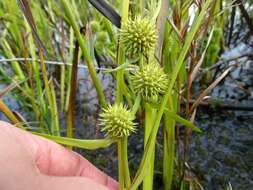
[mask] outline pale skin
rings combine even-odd
[[[3,190],[56,190],[114,190],[118,189],[118,183],[110,177],[102,172],[85,159],[78,154],[71,151],[49,140],[31,134],[15,127],[7,123],[0,121],[0,189]]]

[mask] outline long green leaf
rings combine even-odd
[[[165,108],[165,112],[167,112],[168,116],[169,116],[174,120],[179,123],[193,130],[194,131],[198,132],[202,132],[201,129],[200,129],[195,125],[189,121],[183,118],[174,112],[170,111],[168,108]],[[153,104],[152,103],[152,107],[157,108],[158,108],[158,106]]]
[[[192,123],[189,121],[181,117],[175,113],[167,110],[166,111],[170,117],[174,119],[174,120],[187,127],[193,130],[194,131],[198,132],[202,132],[201,129],[200,129]]]
[[[45,134],[34,132],[33,133],[33,134],[41,136],[51,140],[55,142],[63,145],[85,149],[90,150],[95,150],[101,148],[106,148],[110,146],[111,144],[115,142],[115,140],[110,139],[106,139],[88,140],[83,140],[71,138],[55,136]]]

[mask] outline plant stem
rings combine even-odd
[[[144,135],[144,148],[145,150],[149,137],[151,134],[153,123],[155,119],[156,115],[156,110],[151,107],[148,103],[145,103],[145,118]],[[155,147],[153,147],[153,149],[151,152],[151,156],[149,161],[150,165],[148,167],[147,172],[143,180],[143,190],[152,190],[153,188],[153,183],[154,167],[155,151]]]
[[[50,130],[53,135],[54,131],[58,131],[57,127],[58,119],[58,115],[56,118],[55,116],[59,114],[55,112],[54,106],[52,93],[49,82],[47,75],[46,66],[44,60],[44,58],[43,54],[42,49],[39,49],[39,53],[41,66],[42,76],[44,81],[45,89],[49,105],[49,108],[51,112],[52,125]]]
[[[71,89],[71,77],[72,67],[69,67],[68,71],[67,69],[67,89],[65,101],[66,101],[65,104],[65,109],[63,109],[67,112],[69,104],[69,101]],[[69,35],[70,46],[69,51],[69,62],[72,62],[73,58],[74,48],[74,32],[72,28],[70,28]],[[78,61],[79,63],[79,60]]]
[[[118,149],[118,178],[120,186],[120,190],[128,189],[129,188],[131,184],[129,168],[128,163],[127,149],[127,145],[128,137],[122,137],[122,138],[118,140],[118,145],[117,143]]]
[[[122,143],[123,143],[121,139],[117,141],[119,142],[117,144],[118,152],[118,176],[119,186],[119,190],[124,190],[125,186],[124,176],[123,163],[122,145]]]
[[[33,61],[32,64],[33,71],[35,80],[35,91],[36,89],[35,97],[37,94],[38,98],[38,104],[40,108],[41,114],[42,115],[40,124],[41,126],[41,128],[45,128],[44,124],[43,123],[42,118],[44,118],[48,119],[48,115],[49,115],[47,106],[46,105],[43,93],[43,88],[41,79],[40,74],[39,64],[37,61]],[[34,59],[32,60],[37,60],[36,52],[36,48],[34,44],[33,37],[34,36],[30,35],[28,37],[28,46],[30,51],[31,57]],[[31,30],[29,24],[26,22],[25,21],[26,30],[31,33]],[[46,126],[47,131],[49,131],[49,126]]]
[[[71,4],[66,0],[61,0],[65,13],[68,19],[69,24],[71,25],[74,31],[77,38],[84,57],[86,61],[87,66],[94,85],[96,89],[99,99],[101,105],[104,109],[107,105],[106,100],[101,83],[100,82],[95,69],[93,63],[91,56],[89,54],[88,49],[86,45],[86,38],[82,36],[79,30],[79,28],[74,18],[73,12],[72,12],[71,8]]]
[[[19,125],[19,120],[17,118],[8,107],[2,100],[1,98],[0,100],[0,111],[4,113],[7,118],[14,124],[18,127],[20,128],[24,128],[23,127],[20,123]]]
[[[73,55],[73,60],[71,72],[70,92],[68,107],[67,114],[67,137],[72,138],[73,136],[74,115],[75,107],[75,102],[77,90],[77,77],[78,65],[79,45],[77,41],[75,43],[75,47]]]
[[[119,166],[118,168],[119,172],[119,176],[120,190],[124,190],[126,188],[130,187],[131,184],[130,175],[128,163],[127,146],[127,137],[121,137],[123,138],[119,140],[118,145],[118,162]],[[124,79],[124,70],[119,70],[117,73],[117,84],[116,99],[116,103],[119,104],[122,102],[123,98],[124,84],[125,86]],[[122,17],[121,23],[125,22],[128,18],[129,0],[123,0],[121,4],[121,19]],[[120,41],[119,43],[118,53],[117,58],[119,66],[120,65],[124,64],[125,60],[125,51]]]
[[[66,63],[65,54],[65,40],[64,27],[63,20],[61,20],[61,49],[60,49],[62,60],[64,64],[60,66],[60,97],[61,107],[61,111],[64,111],[65,97],[65,73],[66,75],[65,68],[65,61]]]
[[[129,169],[128,158],[127,148],[128,142],[128,137],[126,136],[127,137],[123,137],[122,140],[122,149],[123,165],[124,176],[125,186],[127,190],[129,188],[131,184],[130,175]]]
[[[174,152],[175,134],[175,120],[169,118],[169,114],[166,112],[165,111],[164,118],[164,149],[163,168],[163,175],[164,189],[166,190],[170,190],[172,186],[173,177],[174,171]]]
[[[53,82],[54,81],[51,81],[50,86],[52,97],[52,101],[53,107],[51,108],[52,110],[52,119],[54,123],[53,125],[54,127],[54,131],[53,129],[52,134],[56,136],[60,136],[60,132],[59,121],[58,112],[57,103],[56,96],[54,88],[55,88]]]
[[[119,103],[123,100],[123,92],[125,83],[124,82],[124,72],[123,70],[119,70],[117,73],[117,85],[116,98],[116,102]],[[125,23],[123,22],[127,21],[128,17],[129,4],[129,0],[123,0],[121,4],[121,23]],[[120,65],[124,64],[125,60],[125,52],[124,47],[123,47],[121,42],[119,41],[118,55],[117,56],[118,64]]]

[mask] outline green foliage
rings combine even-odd
[[[157,1],[153,0],[143,1],[127,1],[92,1],[92,6],[88,1],[78,0],[44,0],[28,1],[36,28],[31,29],[31,25],[22,14],[16,0],[1,0],[0,5],[0,38],[0,51],[6,59],[14,59],[18,57],[32,59],[23,61],[13,60],[9,68],[15,75],[6,82],[20,82],[20,90],[16,89],[19,101],[23,101],[28,108],[34,112],[34,116],[25,119],[39,123],[40,135],[67,146],[73,146],[91,150],[107,147],[113,143],[117,143],[118,147],[119,177],[120,189],[136,190],[143,181],[143,190],[153,189],[153,182],[155,155],[155,146],[160,126],[163,126],[163,172],[164,190],[172,189],[173,182],[183,189],[187,189],[188,185],[184,181],[184,171],[175,172],[175,160],[181,156],[175,149],[175,143],[176,123],[183,125],[189,130],[201,132],[192,122],[181,117],[185,115],[189,118],[193,115],[187,107],[186,113],[182,112],[182,99],[189,105],[192,71],[201,67],[196,67],[196,63],[202,59],[197,56],[203,51],[201,45],[206,44],[205,33],[209,32],[209,26],[215,25],[211,42],[207,49],[204,61],[204,68],[217,61],[221,48],[221,44],[223,37],[223,21],[214,16],[212,9],[217,13],[222,9],[218,5],[219,1],[208,0],[199,2],[193,24],[189,26],[190,15],[188,9],[196,1]],[[60,126],[58,103],[59,96],[63,114],[72,113],[76,102],[70,98],[77,93],[74,82],[70,80],[77,73],[70,73],[73,66],[68,68],[64,64],[54,70],[46,64],[48,60],[77,63],[84,62],[87,66],[91,78],[97,93],[101,110],[100,117],[101,131],[105,132],[108,138],[95,140],[83,140],[72,138],[61,137],[62,126]],[[136,174],[131,176],[129,169],[127,152],[128,136],[135,135],[137,128],[144,131],[144,150],[142,160]],[[102,84],[96,70],[94,51],[106,60],[110,60],[110,65],[116,66],[115,70],[107,67],[108,71],[102,74],[112,75],[116,83],[115,92],[116,100],[112,105],[107,101]],[[44,55],[36,42],[34,32],[38,35],[48,52]],[[1,110],[10,116],[10,111],[3,105]],[[0,67],[0,74],[4,76],[6,67]],[[71,119],[67,131],[72,131],[73,124]],[[13,122],[17,123],[18,119],[11,115]],[[60,89],[55,81],[60,78]],[[60,77],[54,75],[53,73],[60,73]],[[163,7],[167,2],[170,7]],[[174,181],[175,177],[182,181]],[[82,54],[79,54],[79,47]],[[119,23],[121,19],[121,29]],[[143,124],[143,128],[139,127]]]

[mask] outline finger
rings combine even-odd
[[[31,134],[27,132],[14,127],[9,124],[4,122],[0,122],[0,126],[2,126],[6,133],[10,133],[12,137],[18,139],[20,143],[27,149],[35,161],[38,168],[41,172],[48,175],[59,176],[81,176],[89,178],[96,182],[106,186],[111,189],[118,189],[118,183],[114,180],[102,172],[90,163],[90,162],[83,158],[78,154],[66,149],[66,148],[46,139]]]
[[[109,190],[109,188],[97,183],[92,180],[88,178],[82,177],[54,177],[44,176],[39,184],[40,184],[40,190],[46,190],[50,189],[59,190],[65,189],[63,190],[83,190],[87,189],[102,190]]]

